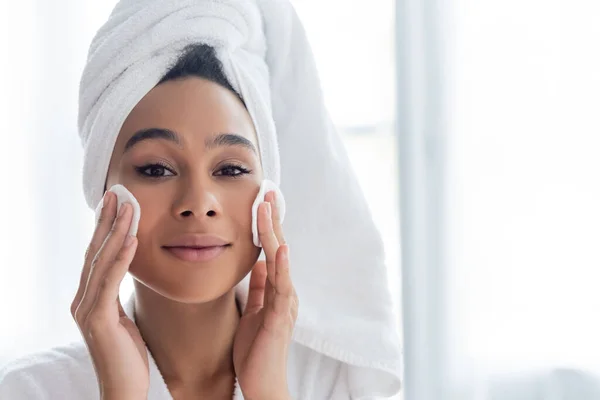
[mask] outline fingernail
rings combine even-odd
[[[130,235],[127,235],[126,240],[125,238],[124,246],[127,247],[131,246],[132,245],[134,240],[134,236]]]

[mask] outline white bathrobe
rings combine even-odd
[[[83,341],[71,344],[21,358],[10,363],[0,370],[0,400],[86,400],[99,399],[99,391],[95,373],[89,353]],[[288,380],[290,392],[294,400],[317,400],[324,399],[345,400],[350,399],[346,370],[342,363],[333,359],[310,350],[296,343],[292,343],[289,352]],[[149,400],[171,400],[172,398],[156,364],[149,352],[150,376]],[[125,310],[129,317],[133,319],[134,302],[132,297],[125,305]],[[235,400],[243,399],[240,388],[236,387],[232,397]]]

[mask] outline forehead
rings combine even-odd
[[[209,136],[225,132],[235,133],[246,138],[256,145],[257,141],[253,123],[248,112],[236,95],[229,90],[213,82],[201,78],[191,77],[166,82],[152,89],[135,107],[128,116],[122,128],[117,141],[117,147],[123,147],[128,139],[139,130],[153,128],[164,128],[176,132],[181,138],[184,146],[188,144],[195,144],[199,141],[204,141]]]

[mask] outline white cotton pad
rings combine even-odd
[[[123,203],[131,203],[133,211],[133,216],[129,231],[129,235],[136,236],[138,228],[140,218],[141,214],[141,210],[138,202],[131,192],[130,192],[122,185],[118,184],[113,186],[108,190],[116,194],[117,198],[117,215]],[[96,223],[98,222],[103,204],[103,200],[102,198],[95,212],[96,214]]]
[[[252,224],[253,242],[256,247],[262,247],[258,233],[258,223],[257,214],[259,205],[264,202],[265,196],[269,191],[276,191],[276,205],[279,211],[280,221],[282,223],[284,218],[286,209],[284,197],[278,186],[273,182],[269,180],[263,180],[258,194],[252,206]]]

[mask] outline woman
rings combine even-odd
[[[80,103],[80,132],[84,146],[84,189],[89,206],[94,208],[102,198],[101,216],[86,256],[80,284],[71,309],[85,341],[15,362],[0,373],[0,398],[51,399],[133,399],[244,398],[248,400],[376,398],[390,396],[399,391],[400,359],[379,241],[342,149],[325,114],[309,49],[292,8],[285,1],[204,0],[156,1],[122,0],[94,40],[82,81]],[[296,266],[291,268],[274,193],[268,193],[258,211],[258,231],[267,262],[257,261],[261,250],[253,245],[251,208],[264,178],[279,182],[281,153],[281,181],[290,211],[286,229]],[[105,190],[121,183],[137,198],[142,211],[137,238],[126,235],[132,222],[132,209],[124,204],[118,217],[115,195]],[[135,279],[135,295],[123,308],[118,297],[119,283],[128,270]],[[292,48],[297,53],[293,63],[286,57]],[[304,305],[298,308],[297,286]],[[249,285],[241,280],[250,273]]]
[[[73,303],[72,311],[92,355],[102,397],[111,399],[146,398],[148,390],[148,364],[145,348],[147,343],[173,398],[231,398],[236,376],[246,399],[287,399],[286,352],[297,310],[298,303],[289,275],[288,255],[272,194],[259,210],[258,226],[269,269],[263,261],[254,266],[261,250],[253,245],[250,208],[263,178],[256,136],[251,119],[241,99],[229,83],[212,48],[199,44],[188,49],[177,63],[137,105],[125,120],[113,152],[107,179],[107,187],[122,183],[135,195],[144,211],[137,237],[126,235],[132,215],[131,207],[126,207],[113,224],[116,214],[116,199],[109,191],[105,196],[104,208],[88,253],[79,291]],[[120,282],[128,269],[135,278],[136,325],[118,309],[117,295]],[[250,298],[242,316],[235,300],[234,287],[252,269]]]

